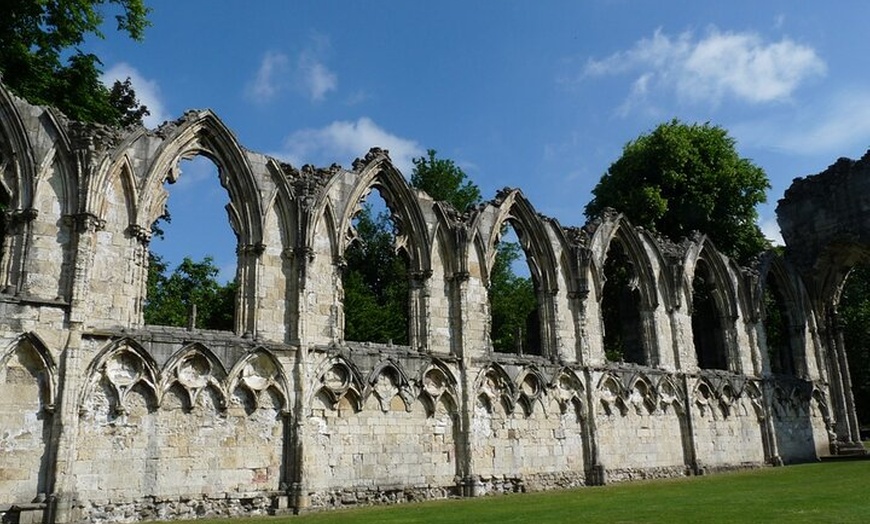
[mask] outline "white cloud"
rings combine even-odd
[[[347,167],[354,158],[362,156],[372,147],[378,147],[389,150],[390,158],[403,174],[409,177],[413,167],[412,158],[423,155],[423,149],[416,141],[400,137],[390,133],[377,125],[369,118],[363,117],[355,121],[337,121],[318,129],[306,129],[297,131],[286,138],[284,150],[276,155],[297,166],[308,163],[320,165],[324,165],[341,160]]]
[[[111,67],[101,75],[100,79],[103,84],[110,87],[117,81],[124,81],[129,77],[139,102],[148,108],[151,114],[143,118],[144,125],[149,128],[154,128],[170,118],[164,106],[160,93],[160,89],[156,81],[147,79],[135,68],[124,62],[120,62]]]
[[[286,55],[277,52],[269,51],[264,54],[254,79],[247,84],[245,92],[248,98],[256,102],[267,102],[274,98],[286,85],[286,77],[289,71],[289,61]]]
[[[825,75],[826,65],[812,48],[784,38],[778,42],[766,42],[758,34],[750,32],[722,32],[712,27],[703,38],[697,39],[689,31],[673,38],[656,29],[652,37],[639,40],[631,50],[616,53],[600,60],[589,59],[582,74],[586,78],[639,72],[623,110],[636,106],[649,95],[673,92],[682,100],[694,103],[718,103],[726,97],[757,104],[789,100],[794,91],[807,79]]]
[[[776,119],[746,122],[732,127],[733,132],[740,142],[802,155],[838,155],[848,150],[865,148],[870,141],[870,90],[853,90],[837,92],[813,105],[802,106],[795,111]]]
[[[289,89],[304,95],[313,102],[323,101],[327,94],[338,89],[338,76],[326,66],[322,58],[329,48],[328,38],[315,35],[311,40],[310,44],[293,58],[281,52],[269,51],[265,53],[255,76],[248,84],[245,91],[248,98],[257,102],[269,102],[282,92]]]
[[[320,101],[324,99],[326,94],[337,89],[338,82],[337,75],[331,71],[321,62],[317,59],[313,51],[305,51],[299,55],[298,64],[298,68],[299,78],[302,86],[312,101]]]

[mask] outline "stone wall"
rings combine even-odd
[[[518,189],[506,189],[475,209],[457,210],[411,188],[383,150],[373,149],[349,168],[294,167],[242,148],[224,124],[210,111],[192,111],[154,131],[113,129],[70,122],[53,110],[29,105],[0,87],[0,178],[6,196],[0,271],[0,512],[43,512],[47,522],[108,522],[299,511],[314,508],[568,487],[815,459],[851,440],[842,360],[831,352],[831,338],[801,274],[775,253],[764,253],[753,267],[741,267],[720,254],[702,234],[675,244],[636,227],[614,211],[578,228],[541,216]],[[230,223],[237,236],[239,290],[233,332],[143,325],[150,231],[169,197],[164,183],[179,178],[178,160],[199,154],[214,160],[227,193]],[[398,225],[397,247],[405,251],[410,276],[408,346],[346,341],[341,272],[355,212],[372,189],[382,194]],[[516,229],[536,283],[541,344],[525,354],[494,353],[489,334],[488,278],[503,225]],[[607,360],[601,304],[608,247],[618,240],[636,273],[636,317],[642,353],[634,363]],[[769,275],[788,296],[785,314],[794,321],[793,372],[784,375],[771,369],[765,341],[763,295]],[[693,292],[698,267],[709,273],[722,369],[705,369],[695,346]]]

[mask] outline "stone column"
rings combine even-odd
[[[685,412],[683,442],[684,453],[687,467],[693,475],[704,475],[705,469],[698,458],[695,433],[694,428],[693,414],[694,408],[692,394],[689,384],[689,377],[686,373],[681,373],[682,387],[684,398]]]
[[[593,382],[592,373],[588,366],[584,368],[584,376],[586,396],[586,415],[581,421],[581,430],[584,443],[584,461],[586,480],[586,484],[595,486],[600,485],[604,485],[607,483],[606,470],[603,464],[601,464],[597,437],[597,430],[595,409],[596,405],[592,386]]]
[[[2,269],[4,277],[2,288],[3,292],[9,294],[16,294],[22,291],[28,247],[31,241],[32,222],[38,217],[38,210],[33,208],[10,212],[6,211],[5,232],[3,243]]]
[[[261,256],[265,250],[265,244],[257,243],[237,247],[238,263],[237,273],[239,280],[239,296],[237,301],[236,330],[246,338],[255,338],[257,334],[257,311],[259,279]]]
[[[58,407],[53,418],[52,437],[51,445],[55,446],[55,463],[53,468],[54,476],[50,478],[49,515],[46,521],[56,524],[76,523],[79,519],[75,506],[77,488],[73,474],[73,467],[76,461],[77,451],[77,438],[79,418],[79,407],[77,401],[80,397],[85,371],[85,363],[82,358],[82,325],[74,321],[69,328],[69,335],[66,346],[61,355],[59,370],[58,397]]]
[[[92,310],[87,303],[89,292],[90,274],[96,247],[97,233],[105,227],[105,222],[94,215],[87,213],[82,213],[74,217],[77,235],[75,237],[74,267],[70,289],[70,322],[84,322]]]
[[[409,277],[409,322],[410,326],[409,341],[411,348],[421,351],[429,351],[429,300],[430,294],[429,281],[432,271],[411,271]]]
[[[451,301],[458,318],[453,319],[451,338],[459,341],[451,343],[459,357],[461,357],[460,374],[458,386],[460,397],[455,443],[456,449],[457,483],[463,496],[472,497],[483,494],[481,488],[479,479],[474,476],[475,469],[472,451],[471,432],[475,408],[473,363],[469,355],[464,327],[468,319],[468,299],[467,288],[469,277],[467,272],[461,271],[455,273],[449,278],[452,292]]]

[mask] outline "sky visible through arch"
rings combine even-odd
[[[762,228],[769,237],[778,238],[774,206],[794,177],[817,173],[842,156],[858,158],[870,147],[870,70],[866,66],[870,3],[850,1],[830,3],[778,1],[691,2],[608,0],[533,2],[430,2],[216,2],[212,1],[150,2],[152,24],[139,44],[106,29],[106,40],[90,39],[82,49],[102,58],[107,79],[131,77],[138,93],[153,113],[146,121],[151,128],[192,108],[210,108],[235,132],[243,147],[275,156],[296,165],[338,163],[347,167],[373,145],[389,149],[393,161],[409,178],[413,159],[431,148],[456,161],[489,199],[503,186],[519,187],[540,213],[557,218],[564,225],[581,225],[591,190],[628,141],[672,118],[722,125],[737,139],[739,152],[764,168],[772,182],[767,204],[760,208]],[[227,273],[233,270],[235,245],[212,163],[201,161],[185,166],[180,182],[169,188],[173,220],[163,254],[175,265],[187,254],[198,260],[210,253]],[[178,203],[187,198],[201,201],[199,208]]]

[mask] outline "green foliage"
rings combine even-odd
[[[450,202],[458,211],[463,211],[469,207],[480,203],[481,197],[479,188],[473,183],[467,180],[466,173],[451,160],[435,158],[437,152],[431,148],[427,152],[428,157],[413,158],[414,168],[411,178],[411,185],[418,189],[422,189],[436,200]]]
[[[525,256],[519,244],[510,242],[500,242],[497,246],[497,254],[491,273],[488,293],[490,302],[492,323],[491,330],[491,337],[494,350],[499,352],[520,353],[534,353],[539,351],[539,332],[536,297],[531,279],[517,276],[512,269],[513,264]]]
[[[861,425],[870,425],[870,265],[855,266],[851,271],[845,284],[838,308],[846,351],[848,359],[854,397],[855,397],[857,414]]]
[[[346,250],[346,266],[343,274],[344,296],[345,336],[347,340],[403,344],[408,344],[409,287],[407,263],[395,250],[392,224],[386,211],[375,216],[370,206],[366,204],[355,219],[358,241]],[[537,350],[539,346],[535,295],[531,279],[516,276],[510,266],[524,254],[517,243],[503,242],[498,245],[498,252],[492,275],[489,293],[492,315],[492,340],[497,351]],[[479,188],[467,179],[466,175],[453,161],[436,158],[436,151],[429,149],[426,156],[413,159],[415,167],[411,177],[411,185],[426,192],[437,200],[448,202],[460,211],[479,204],[481,199]]]
[[[355,219],[355,226],[358,236],[357,241],[346,250],[346,265],[343,276],[344,290],[345,336],[347,340],[385,343],[390,341],[402,345],[408,344],[408,275],[406,262],[395,252],[390,216],[386,211],[374,216],[370,205],[365,205]]]
[[[183,261],[170,275],[166,275],[167,265],[158,255],[151,253],[149,257],[149,269],[146,300],[144,314],[146,324],[187,327],[192,306],[196,304],[197,314],[197,327],[204,329],[233,330],[233,318],[237,285],[235,281],[222,286],[217,280],[219,269],[215,266],[212,257],[207,257],[198,263],[185,256]]]
[[[117,30],[124,32],[135,40],[141,40],[148,23],[147,17],[149,10],[141,0],[5,0],[0,18],[0,70],[4,83],[16,93],[32,103],[54,106],[75,120],[117,125],[140,121],[148,110],[139,104],[128,81],[118,83],[110,90],[99,81],[101,62],[97,56],[82,52],[79,48],[89,34],[103,38],[101,30],[106,10],[120,10],[116,16]]]
[[[586,216],[592,218],[608,207],[625,212],[635,225],[653,229],[673,239],[679,239],[697,230],[710,236],[718,249],[743,262],[770,246],[757,225],[757,205],[766,201],[765,191],[770,187],[767,176],[761,168],[737,154],[734,141],[723,128],[717,126],[680,123],[676,119],[660,125],[649,134],[642,135],[624,147],[622,156],[612,164],[593,190],[594,199],[585,207]]]

